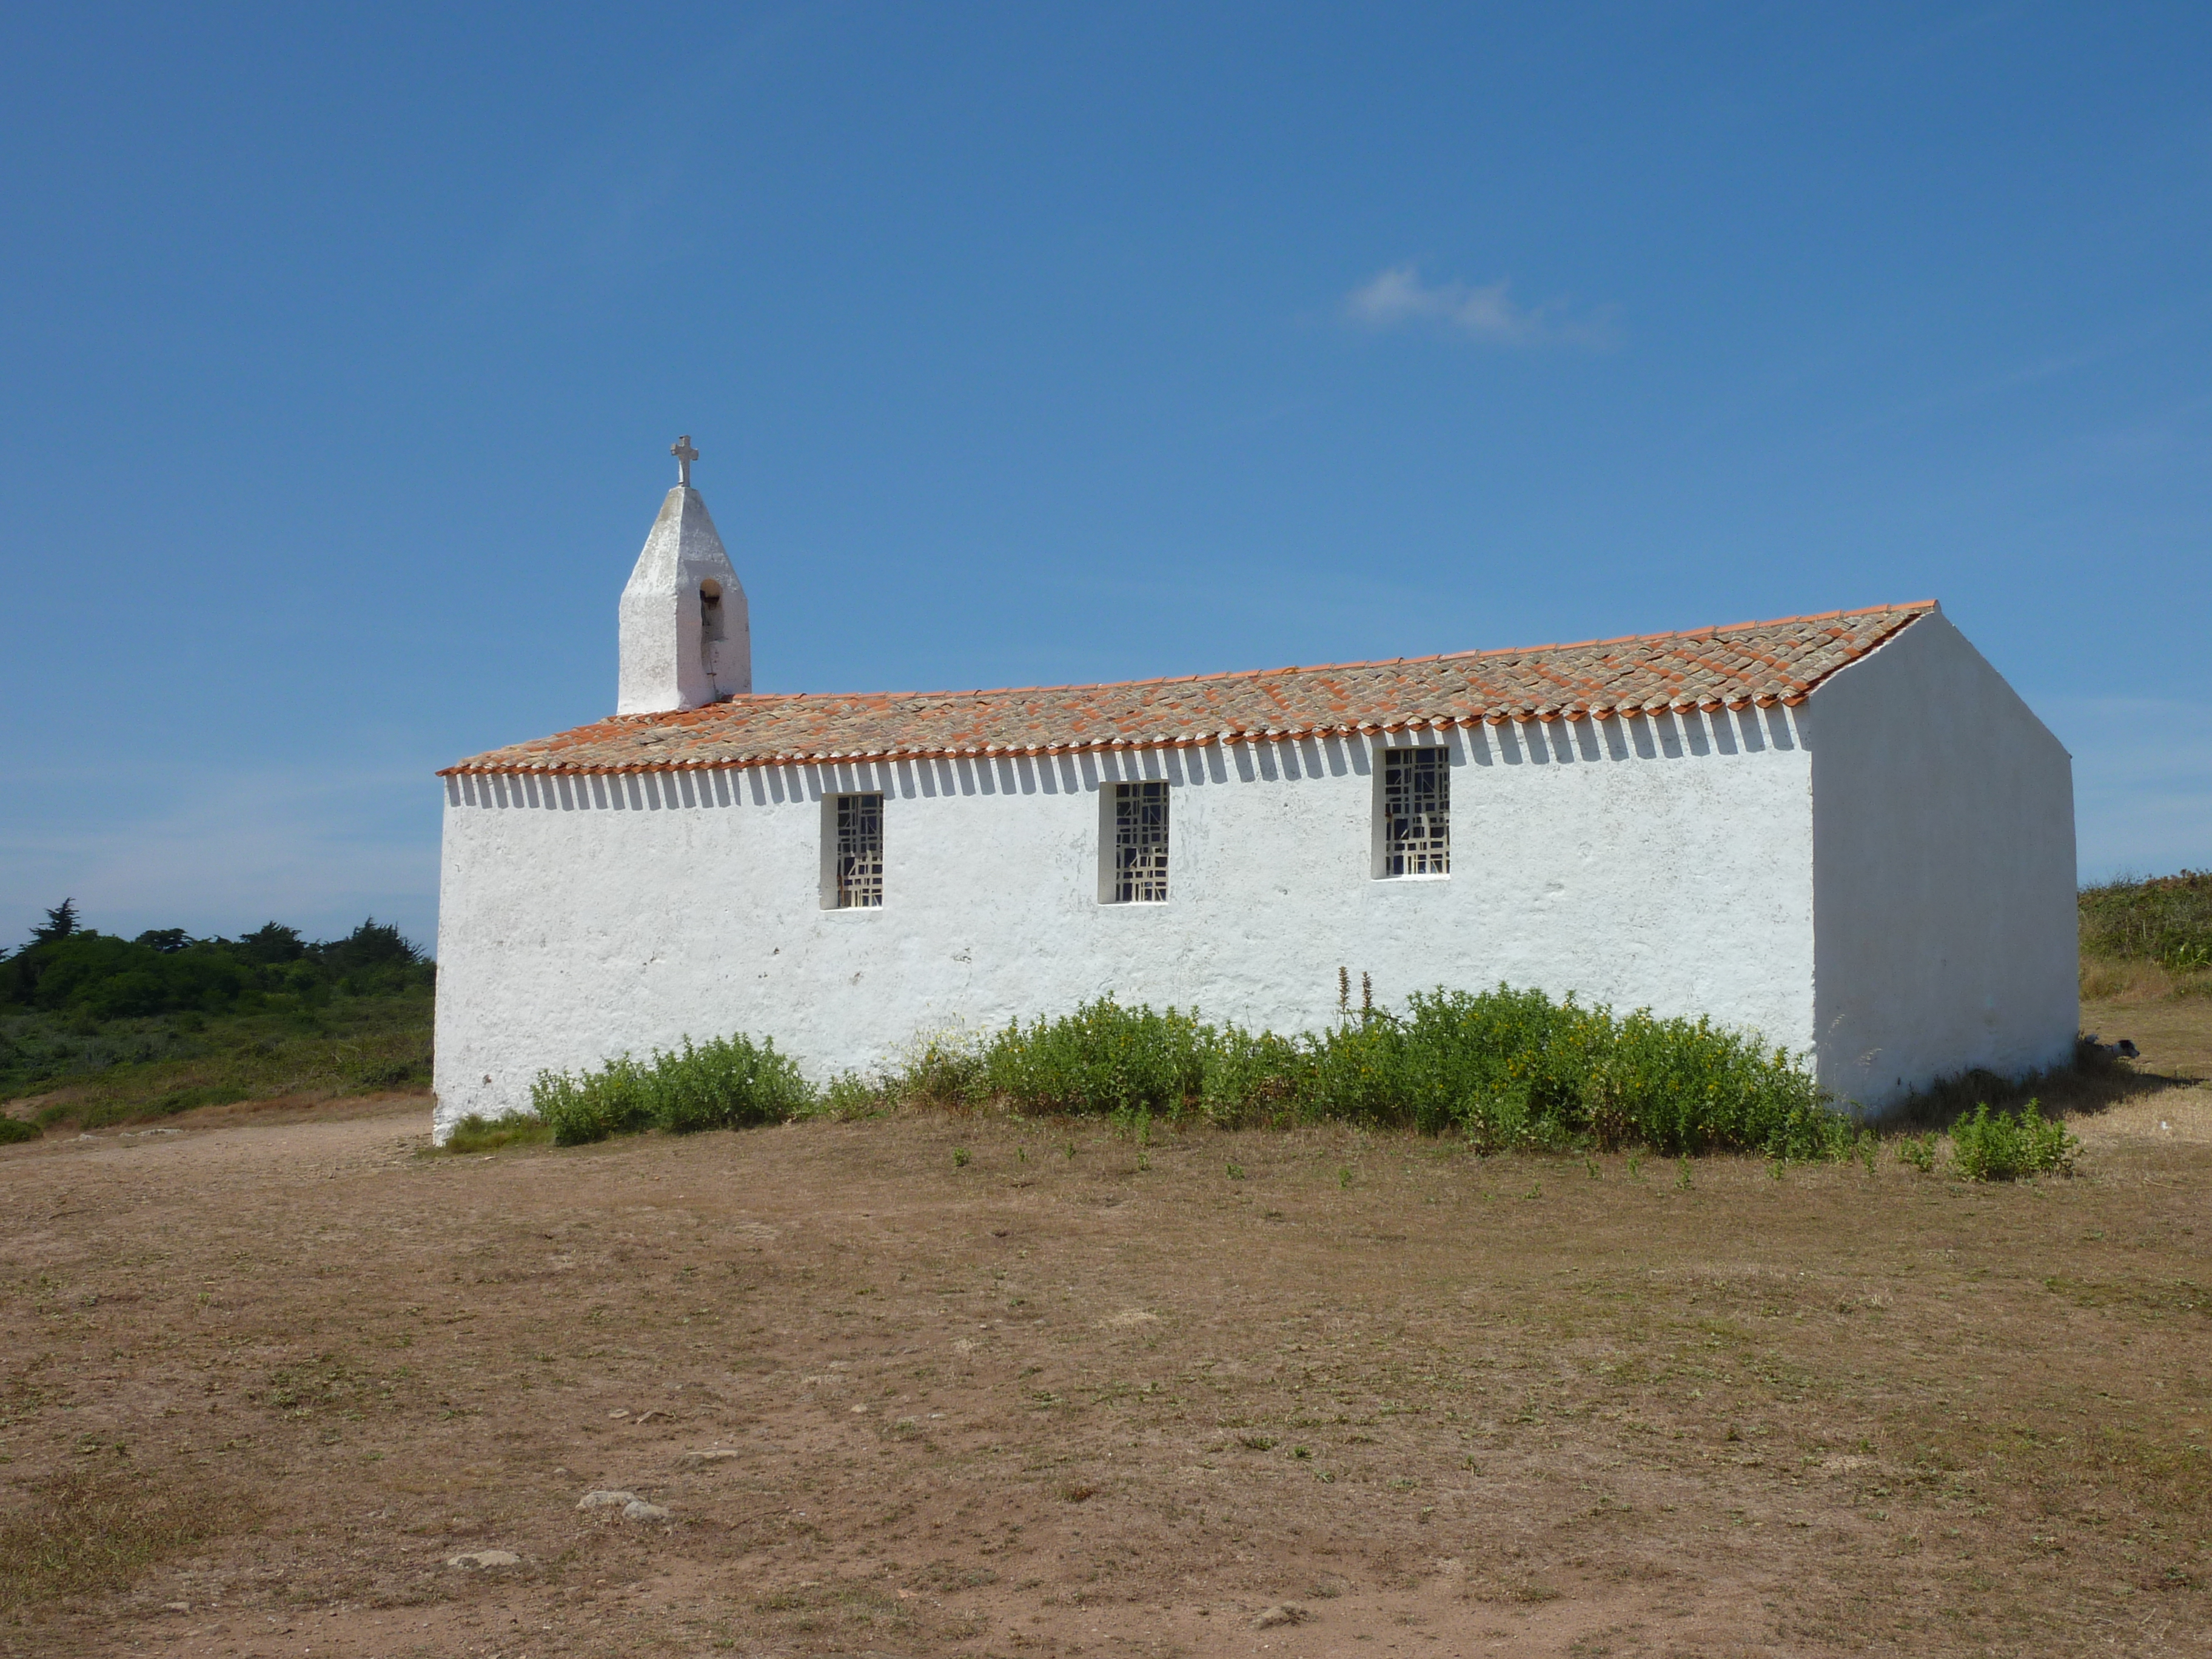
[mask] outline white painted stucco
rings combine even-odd
[[[1334,1016],[1340,965],[1395,1004],[1418,989],[1510,984],[1665,1014],[1705,1015],[1813,1058],[1824,1087],[1871,1110],[1969,1066],[2015,1074],[2064,1060],[2076,1022],[2071,763],[2057,741],[1945,617],[1925,614],[1790,708],[1469,726],[1422,736],[1451,753],[1451,874],[1376,878],[1376,738],[1316,738],[1059,756],[599,775],[469,774],[447,778],[440,920],[436,1124],[526,1108],[533,1076],[739,1030],[772,1036],[815,1078],[886,1066],[922,1031],[1061,1013],[1103,994],[1283,1031],[1317,1029]],[[751,688],[747,601],[699,494],[685,482],[669,492],[621,599],[620,713],[690,708]],[[1101,786],[1139,778],[1170,784],[1170,897],[1161,904],[1103,903],[1102,842],[1111,831]],[[884,793],[885,903],[878,909],[823,908],[832,796]],[[702,594],[719,592],[720,641],[712,639]]]
[[[698,490],[684,483],[669,490],[619,600],[618,714],[637,714],[694,708],[752,690],[748,601]],[[722,638],[709,638],[707,619],[718,611]]]
[[[815,1078],[884,1065],[923,1029],[1059,1013],[1103,994],[1284,1030],[1318,1028],[1334,1016],[1340,964],[1392,1003],[1420,988],[1511,983],[1671,1014],[1707,1014],[1801,1051],[1814,1042],[1814,767],[1799,711],[1780,708],[1679,717],[1468,727],[1430,736],[1451,748],[1452,874],[1382,880],[1372,876],[1373,754],[1366,740],[1321,740],[1018,759],[591,775],[463,775],[447,778],[439,941],[437,1123],[526,1107],[532,1075],[735,1030],[770,1035]],[[1100,782],[1138,776],[1170,781],[1170,898],[1158,906],[1099,902]],[[885,793],[885,905],[868,911],[821,908],[823,795],[874,789]]]
[[[2070,760],[2062,745],[1975,648],[1939,613],[1924,617],[1817,688],[1802,713],[1813,762],[1816,1044],[1820,1081],[1834,1093],[1879,1109],[1928,1079],[1978,1066],[2013,1077],[2067,1060],[2079,1018],[2075,842]]]

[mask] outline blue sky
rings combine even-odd
[[[805,690],[1079,681],[1579,639],[1936,596],[2074,751],[2084,874],[2212,864],[2212,12],[2198,5],[1045,6],[13,9],[0,27],[0,691],[9,808],[0,823],[0,943],[69,893],[97,927],[236,932],[273,916],[325,933],[373,913],[432,938],[441,763],[611,710],[616,599],[689,431],[701,483],[750,596],[758,686]]]

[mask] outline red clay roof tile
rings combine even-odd
[[[604,772],[1160,746],[1534,718],[1546,720],[1800,702],[1820,682],[1936,608],[1928,601],[1670,634],[1318,667],[1301,667],[1081,686],[887,694],[752,694],[685,711],[623,716],[473,757],[440,773]]]

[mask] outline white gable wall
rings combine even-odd
[[[1936,1077],[1978,1066],[2011,1077],[2067,1061],[2079,1021],[2075,846],[2070,760],[2063,748],[1991,666],[1941,614],[1929,615],[1822,684],[1802,711],[1814,757],[1818,1072],[1825,1087],[1876,1109]]]
[[[1708,1014],[1799,1050],[1814,1042],[1813,768],[1796,714],[1782,709],[1644,720],[1508,725],[1427,735],[1451,747],[1452,875],[1395,881],[1372,878],[1373,757],[1365,741],[1320,740],[1068,757],[586,776],[489,775],[448,778],[441,902],[436,1121],[526,1108],[532,1075],[738,1030],[771,1036],[815,1078],[888,1064],[921,1030],[1062,1013],[1103,993],[1285,1031],[1321,1027],[1334,1016],[1339,964],[1393,1004],[1416,989],[1510,983],[1668,1013]],[[1171,782],[1170,900],[1157,906],[1098,903],[1099,783],[1161,776]],[[885,793],[885,906],[844,912],[820,908],[822,794],[878,788]]]

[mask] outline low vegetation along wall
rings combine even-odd
[[[1757,1152],[1778,1162],[1876,1157],[1875,1135],[1822,1097],[1799,1058],[1705,1022],[1627,1015],[1503,986],[1480,994],[1442,990],[1413,998],[1401,1014],[1365,1007],[1321,1035],[1286,1037],[1103,999],[1065,1016],[975,1038],[945,1035],[921,1042],[893,1074],[870,1080],[848,1074],[817,1091],[773,1044],[742,1035],[578,1073],[541,1073],[533,1089],[534,1116],[457,1125],[449,1146],[475,1152],[526,1139],[575,1145],[650,1128],[682,1132],[822,1116],[857,1117],[900,1103],[1110,1116],[1143,1138],[1155,1119],[1236,1127],[1339,1121],[1462,1135],[1477,1152],[1642,1149],[1674,1156],[1725,1151]],[[2030,1103],[2018,1116],[1982,1106],[1948,1133],[1907,1136],[1897,1147],[1901,1161],[1928,1170],[1946,1157],[1954,1173],[1978,1181],[2070,1170],[2077,1142]]]
[[[992,1103],[1014,1111],[1194,1119],[1224,1127],[1336,1120],[1461,1133],[1480,1149],[1637,1146],[1669,1153],[1743,1148],[1787,1159],[1832,1155],[1853,1145],[1860,1127],[1828,1107],[1797,1059],[1705,1022],[1627,1015],[1503,987],[1480,994],[1441,990],[1413,998],[1403,1013],[1364,1008],[1320,1035],[1289,1037],[1102,999],[1060,1018],[1012,1026],[985,1038],[941,1036],[921,1042],[895,1075],[868,1081],[848,1075],[817,1093],[772,1043],[740,1036],[581,1074],[541,1074],[532,1092],[535,1112],[556,1140],[568,1145],[649,1127],[681,1130],[781,1120],[818,1111],[846,1115],[902,1100],[962,1108]]]
[[[978,1036],[945,1033],[919,1042],[890,1075],[811,1086],[771,1041],[738,1036],[537,1082],[532,1118],[462,1127],[465,1144],[549,1138],[570,1145],[652,1127],[679,1131],[880,1110],[897,1103],[1243,1126],[1341,1121],[1455,1133],[1481,1150],[1635,1147],[1670,1154],[1750,1150],[1779,1159],[1869,1154],[1871,1137],[1820,1094],[1800,1059],[1709,1023],[1627,1014],[1504,987],[1475,994],[1438,988],[1396,1011],[1353,1007],[1346,981],[1340,1021],[1322,1035],[1290,1037],[1103,999],[1061,1018]],[[19,951],[0,957],[0,1101],[40,1094],[37,1120],[95,1126],[287,1090],[343,1093],[420,1086],[428,1076],[434,966],[392,927],[369,921],[344,938],[316,943],[275,922],[234,939],[192,938],[173,928],[124,939],[83,928],[65,902]],[[2100,964],[2133,963],[2180,995],[2212,987],[2212,872],[2087,886],[2080,894],[2085,991]],[[2070,1154],[2063,1130],[2033,1115],[1972,1111],[1981,1099],[2019,1099],[2009,1080],[1974,1074],[1935,1092],[1906,1118],[1928,1123],[1967,1112],[1948,1135],[1906,1137],[1899,1155],[1931,1166],[1942,1152],[1965,1174],[2063,1167]],[[0,1139],[36,1133],[30,1123],[0,1115]]]

